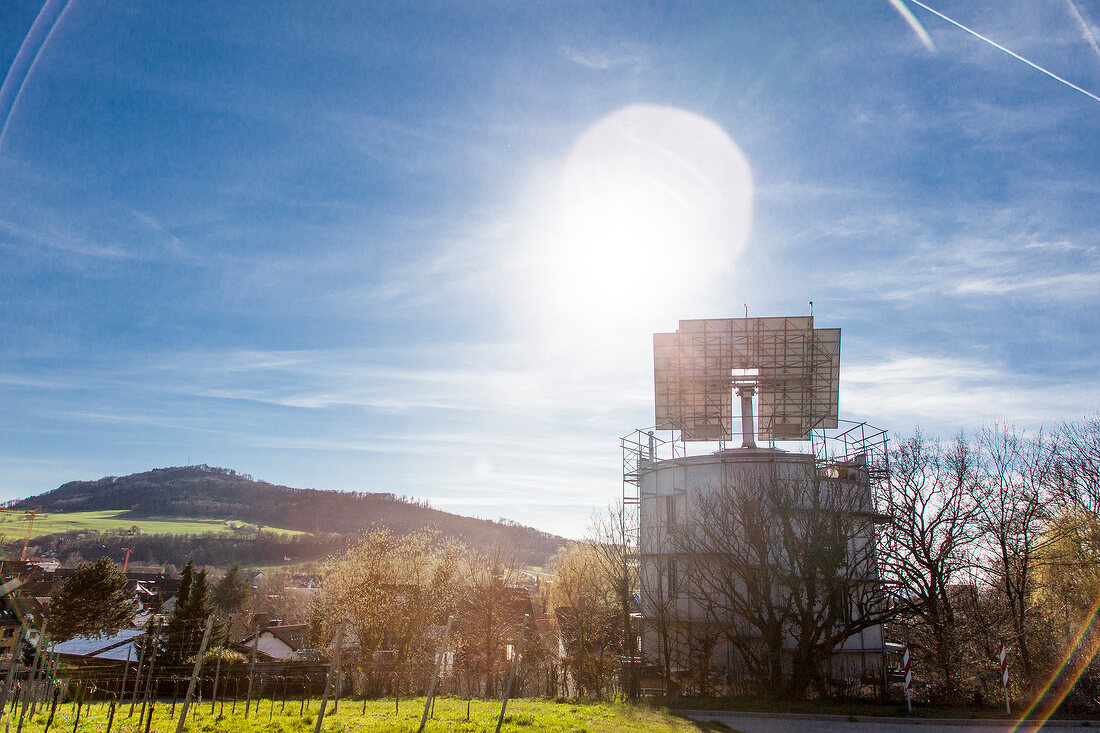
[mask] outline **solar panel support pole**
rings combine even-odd
[[[755,432],[753,408],[753,397],[755,394],[755,387],[748,385],[740,385],[735,389],[740,398],[741,406],[742,440],[742,448],[753,448],[757,447],[754,439]]]

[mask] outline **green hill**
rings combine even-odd
[[[114,510],[52,513],[40,512],[35,516],[31,537],[86,530],[112,534],[193,534],[224,533],[253,534],[261,529],[258,525],[240,520],[192,517],[151,517],[139,516],[128,510]],[[25,538],[29,515],[13,513],[0,514],[0,539]],[[266,526],[265,529],[282,534],[301,534],[301,530],[291,530]]]
[[[29,509],[40,505],[46,521],[34,529],[37,536],[45,530],[66,531],[75,540],[85,530],[119,536],[135,525],[144,533],[202,536],[211,531],[227,542],[249,530],[277,542],[310,544],[304,535],[327,538],[321,543],[327,548],[333,544],[332,537],[354,535],[373,525],[382,525],[399,534],[430,526],[477,548],[501,547],[514,552],[523,563],[540,566],[565,542],[564,538],[516,524],[464,517],[386,493],[362,493],[285,487],[257,480],[229,469],[201,465],[158,469],[122,477],[110,476],[94,481],[75,481],[16,503],[13,508]],[[20,534],[16,523],[0,524],[4,539],[10,543]],[[225,525],[226,520],[248,526]],[[288,529],[300,536],[285,536]],[[257,531],[269,527],[271,532]]]

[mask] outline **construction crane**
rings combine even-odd
[[[23,514],[27,519],[27,529],[25,535],[24,542],[20,558],[20,561],[25,561],[27,551],[32,534],[34,522],[42,506],[37,506],[31,509],[0,508],[0,512],[6,512],[16,514]]]
[[[131,546],[129,547],[123,548],[125,552],[124,567],[123,565],[122,573],[124,574],[127,572],[128,564],[131,554],[135,548]]]

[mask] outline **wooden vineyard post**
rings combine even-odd
[[[60,695],[60,688],[55,687],[52,701],[48,718],[44,727],[44,733],[48,733],[50,727],[55,716],[56,709]],[[79,713],[77,717],[79,718]]]
[[[216,666],[212,693],[211,698],[211,715],[214,715],[216,705],[221,663],[226,641],[228,637],[228,627],[225,636],[220,644]]]
[[[203,659],[209,640],[213,626],[214,616],[210,615],[207,622],[186,694],[182,707],[176,730],[176,733],[182,733],[185,724],[189,706],[196,686],[197,680],[202,668]]]
[[[9,693],[12,689],[15,669],[17,661],[22,655],[22,644],[24,637],[24,629],[21,623],[9,660],[9,668],[6,677],[3,690],[0,693],[0,717],[2,717],[5,711]]]
[[[152,719],[154,714],[156,701],[156,697],[154,696],[151,701],[148,708],[148,715],[145,722],[145,733],[149,733]],[[144,717],[145,711],[143,706],[142,715]]]
[[[122,699],[125,694],[125,689],[133,648],[132,642],[127,649],[127,657],[125,665],[119,693],[119,698]]]
[[[339,669],[341,658],[341,652],[343,644],[344,622],[341,622],[336,634],[335,641],[336,648],[334,655],[334,663],[330,668],[327,677],[325,690],[324,690],[315,727],[315,733],[320,733],[321,727],[323,723],[327,701],[333,680],[333,668]]]
[[[28,709],[32,704],[33,696],[36,690],[38,671],[42,661],[42,648],[45,643],[48,624],[48,618],[43,623],[35,649],[35,653],[25,686],[21,691],[21,699],[20,715],[17,727],[17,733],[21,732]]]
[[[153,672],[154,672],[156,660],[156,648],[155,646],[150,649],[148,661],[146,679],[143,697],[143,702],[139,717],[139,725],[145,714],[146,709],[150,702],[150,696],[152,693],[152,705],[155,705],[156,699],[155,692],[152,687]],[[150,722],[146,722],[147,730]]]
[[[438,653],[432,677],[430,681],[427,697],[418,733],[422,733],[424,729],[434,699],[435,691],[441,667],[445,656],[449,635],[453,621],[453,616],[449,616]]]
[[[116,711],[116,699],[112,698],[110,702],[109,714],[107,724],[106,733],[110,733],[113,723]]]
[[[252,696],[256,658],[261,625],[257,625],[254,640],[249,669],[249,675],[244,720],[248,719]]]
[[[333,707],[332,711],[335,715],[338,711],[343,682],[342,668],[337,664],[333,702]]]
[[[132,717],[136,704],[136,700],[141,681],[144,659],[148,649],[151,647],[153,637],[152,630],[149,628],[145,641],[139,653],[139,657],[134,682],[134,690],[131,699],[131,703],[128,717]]]
[[[504,718],[507,705],[511,694],[514,681],[522,652],[522,648],[524,640],[527,623],[529,619],[529,614],[525,614],[521,627],[516,647],[513,653],[512,664],[496,728],[496,733],[500,733],[501,728]]]

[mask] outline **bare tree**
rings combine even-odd
[[[503,668],[503,651],[518,623],[529,610],[529,597],[526,589],[514,587],[521,570],[516,553],[496,548],[488,550],[470,550],[463,559],[460,581],[462,589],[456,615],[456,637],[460,640],[459,651],[468,674],[475,676],[481,687],[480,693],[487,697],[495,696],[499,674]]]
[[[1069,422],[1062,425],[1054,437],[1058,458],[1058,472],[1056,486],[1056,497],[1059,503],[1077,506],[1094,515],[1100,515],[1100,412],[1079,422]]]
[[[638,585],[636,549],[633,539],[637,520],[635,512],[621,502],[592,514],[588,532],[598,566],[613,594],[617,615],[614,633],[620,659],[633,659],[636,655],[636,633],[632,619],[634,608],[634,590]],[[620,671],[620,679],[626,695],[631,698],[638,697],[638,665],[629,661]]]
[[[992,560],[986,574],[989,585],[998,592],[1006,610],[1007,629],[1017,651],[1025,687],[1037,682],[1038,658],[1032,641],[1038,616],[1033,604],[1035,571],[1043,546],[1052,539],[1044,531],[1051,516],[1050,489],[1056,477],[1057,455],[1053,442],[1041,431],[1032,436],[1023,435],[1013,426],[993,425],[980,431],[977,436],[979,463],[977,487],[977,515],[985,551]]]
[[[575,542],[567,545],[557,552],[552,561],[555,576],[550,592],[561,640],[565,653],[563,664],[576,686],[579,695],[594,697],[603,696],[611,687],[617,653],[615,647],[618,640],[615,630],[618,612],[614,589],[607,581],[597,549],[593,542]]]
[[[644,637],[647,641],[643,651],[646,663],[659,667],[666,694],[673,694],[677,692],[673,677],[674,668],[685,665],[687,661],[682,651],[686,642],[681,633],[683,627],[678,618],[675,559],[663,533],[648,540],[645,554],[641,556],[640,573],[645,574],[645,581],[640,583],[640,598],[643,611]]]
[[[395,535],[385,529],[375,529],[364,534],[357,543],[342,554],[329,559],[325,565],[323,580],[324,619],[330,634],[345,620],[350,622],[357,636],[362,652],[368,656],[384,648],[392,652],[395,659],[402,662],[421,650],[418,645],[428,644],[425,632],[430,625],[439,623],[454,606],[459,589],[459,564],[463,548],[434,531],[424,530],[405,535]]]
[[[890,480],[877,486],[877,504],[889,520],[880,530],[879,554],[882,576],[896,610],[912,631],[911,647],[925,651],[930,658],[930,675],[938,695],[955,694],[964,665],[961,642],[962,631],[953,585],[959,582],[962,574],[971,563],[977,534],[975,523],[977,508],[974,498],[976,459],[969,445],[961,435],[948,447],[916,430],[912,436],[894,446],[890,458]]]
[[[312,595],[295,587],[296,581],[291,574],[275,571],[266,572],[258,581],[256,589],[250,596],[253,613],[262,613],[285,624],[309,623],[312,608]],[[240,622],[235,630],[250,632],[248,614],[237,614],[235,618]]]
[[[866,472],[857,464],[834,466],[830,475],[818,469],[812,461],[805,461],[782,474],[772,465],[753,479],[712,491],[697,491],[692,514],[698,521],[673,535],[683,574],[683,592],[740,655],[742,663],[772,690],[803,695],[811,684],[825,682],[836,649],[862,630],[882,624],[886,611],[875,558],[875,516]]]

